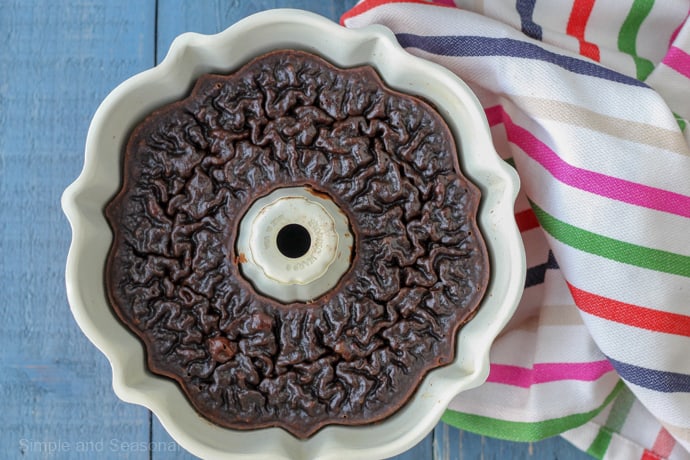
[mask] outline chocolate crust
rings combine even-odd
[[[410,398],[428,371],[453,361],[456,333],[476,312],[489,280],[488,254],[476,222],[480,191],[461,174],[453,136],[442,118],[423,100],[387,89],[371,66],[340,70],[316,56],[301,51],[281,50],[258,57],[233,74],[200,76],[189,97],[156,110],[135,127],[124,152],[122,189],[104,210],[115,235],[105,272],[106,290],[115,313],[145,344],[149,369],[177,381],[198,412],[218,425],[239,430],[278,426],[302,439],[330,424],[359,425],[377,422],[393,414]],[[348,215],[355,242],[352,265],[333,290],[309,303],[282,304],[257,292],[241,275],[242,254],[237,254],[234,243],[240,219],[254,200],[278,188],[301,185],[328,196]]]

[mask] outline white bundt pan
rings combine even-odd
[[[254,14],[217,35],[183,34],[175,40],[162,64],[122,82],[102,103],[93,118],[86,141],[84,168],[78,178],[63,193],[62,205],[74,233],[66,264],[66,291],[74,317],[86,336],[106,355],[112,366],[114,391],[120,399],[149,408],[178,443],[193,454],[205,458],[279,459],[284,458],[359,459],[388,457],[403,452],[422,440],[436,425],[450,400],[460,392],[480,385],[488,375],[490,345],[513,314],[521,295],[525,276],[524,248],[514,219],[513,208],[519,185],[516,173],[496,155],[484,113],[475,96],[458,77],[445,68],[413,56],[401,48],[390,31],[378,25],[351,31],[315,14],[297,10],[279,9]],[[343,68],[368,64],[374,67],[390,87],[431,100],[450,126],[457,140],[462,171],[482,192],[478,221],[490,253],[491,281],[478,313],[459,333],[455,362],[429,373],[413,397],[399,412],[379,423],[356,427],[328,426],[306,440],[299,440],[280,428],[237,431],[214,425],[197,414],[173,380],[154,375],[146,368],[143,344],[117,320],[106,299],[103,273],[112,235],[103,213],[104,205],[116,194],[121,182],[121,152],[132,127],[153,109],[186,96],[196,78],[206,72],[231,72],[256,56],[272,50],[292,48],[312,52]]]

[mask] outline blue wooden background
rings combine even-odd
[[[83,146],[90,118],[102,99],[121,81],[152,66],[163,57],[176,34],[188,31],[215,33],[253,12],[278,7],[292,7],[311,10],[335,20],[356,2],[352,0],[227,0],[205,1],[163,0],[82,0],[68,1],[0,0],[0,163],[0,395],[3,412],[0,416],[0,458],[84,458],[185,459],[194,458],[174,443],[147,409],[118,401],[111,388],[111,372],[105,357],[84,337],[73,320],[65,296],[63,269],[70,239],[69,227],[58,202],[63,189],[78,176],[82,166]],[[583,459],[588,457],[558,437],[529,445],[485,438],[440,424],[431,435],[399,459]],[[149,449],[150,444],[167,447],[163,453]]]

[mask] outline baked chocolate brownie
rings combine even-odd
[[[201,75],[188,97],[155,110],[135,127],[123,153],[123,186],[104,211],[115,235],[106,266],[105,282],[110,302],[118,317],[144,342],[150,371],[176,380],[199,413],[216,424],[238,430],[278,426],[304,439],[328,424],[358,425],[376,423],[404,406],[429,370],[453,361],[456,333],[476,312],[490,278],[487,251],[476,222],[480,191],[461,174],[454,137],[441,116],[425,100],[388,89],[370,65],[343,70],[308,52],[281,49],[258,57],[229,75]],[[347,216],[353,237],[351,264],[333,288],[318,298],[285,304],[258,291],[242,273],[244,259],[235,246],[240,219],[255,200],[283,187],[305,187],[333,201]]]

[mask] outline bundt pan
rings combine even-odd
[[[175,40],[162,64],[122,82],[102,103],[89,126],[83,173],[65,192],[61,202],[74,232],[65,270],[67,293],[74,317],[88,338],[107,356],[113,369],[113,389],[122,400],[149,407],[176,441],[196,456],[218,458],[384,458],[409,449],[432,430],[448,403],[458,393],[481,384],[488,374],[490,345],[514,312],[522,291],[525,270],[524,251],[512,212],[519,179],[494,151],[483,110],[467,86],[448,70],[404,52],[388,29],[377,25],[351,31],[319,16],[298,10],[271,10],[248,17],[218,35],[183,34]],[[260,130],[241,115],[222,118],[216,111],[236,88],[257,83],[255,110],[269,113]],[[285,88],[299,77],[307,91],[273,100],[275,88]],[[186,189],[175,179],[163,186],[157,176],[185,177]],[[176,253],[182,264],[159,257],[167,250]],[[399,128],[388,141],[380,137],[397,122]],[[431,136],[411,129],[420,126],[434,128]],[[227,149],[228,135],[244,140]],[[248,132],[233,130],[233,124],[254,126]],[[352,129],[363,131],[369,136],[360,143]],[[377,125],[382,112],[390,124]],[[330,91],[345,82],[348,91]]]

